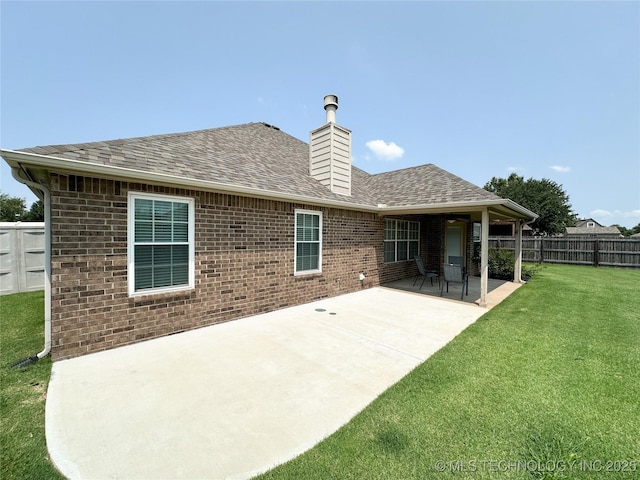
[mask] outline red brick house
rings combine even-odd
[[[354,291],[415,274],[414,254],[421,254],[430,268],[439,269],[449,255],[461,256],[471,265],[473,230],[470,222],[481,222],[486,233],[490,219],[515,220],[519,227],[537,215],[509,200],[502,199],[431,164],[373,175],[351,165],[351,132],[335,123],[337,96],[325,96],[326,124],[311,132],[309,145],[265,123],[253,123],[192,132],[99,142],[1,151],[16,179],[30,186],[45,202],[47,234],[46,345],[39,357],[51,352],[54,361]],[[481,269],[482,305],[486,298],[487,272],[487,238],[484,234]]]

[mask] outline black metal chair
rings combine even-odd
[[[421,285],[419,289],[421,289],[425,281],[428,277],[431,281],[432,286],[434,277],[439,279],[439,273],[432,270],[427,270],[422,259],[419,255],[415,255],[414,258],[418,269],[418,273],[415,278],[413,283],[414,287],[419,277],[422,276],[423,278]]]
[[[463,263],[463,257],[461,256],[449,256],[449,262],[450,264],[461,265],[462,267]]]
[[[466,295],[468,295],[468,276],[465,271],[465,270],[461,265],[449,263],[445,263],[443,266],[443,270],[444,278],[441,284],[440,296],[443,296],[444,288],[446,284],[448,294],[449,288],[449,283],[461,283],[461,295],[460,299],[462,301],[466,291]]]

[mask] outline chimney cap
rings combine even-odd
[[[324,96],[324,106],[325,110],[330,106],[334,106],[335,109],[339,108],[338,107],[338,99],[337,95],[331,94]]]

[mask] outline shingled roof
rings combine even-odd
[[[401,206],[473,202],[497,200],[497,196],[431,164],[372,175],[356,167],[352,167],[352,196],[334,194],[309,175],[309,148],[308,144],[281,131],[277,128],[263,123],[249,123],[240,125],[182,133],[78,144],[58,145],[22,149],[18,151],[92,164],[173,176],[177,184],[182,179],[195,179],[205,182],[220,183],[262,191],[309,197],[321,200],[330,200],[374,207],[378,205]]]
[[[380,203],[390,206],[402,206],[436,204],[447,204],[461,202],[477,202],[485,200],[494,200],[499,198],[494,194],[476,186],[432,164],[427,164],[419,166],[372,175],[369,180],[369,185],[375,193]]]
[[[622,235],[620,231],[617,227],[613,226],[606,227],[602,226],[596,226],[594,227],[565,227],[567,235],[589,236],[593,236],[604,235],[622,237]]]

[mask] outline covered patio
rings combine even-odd
[[[524,226],[537,218],[536,214],[510,200],[494,197],[490,199],[455,201],[425,205],[380,206],[381,215],[385,220],[385,263],[385,268],[389,275],[381,284],[407,290],[413,290],[413,279],[417,271],[413,255],[420,255],[429,271],[437,272],[443,281],[443,263],[458,263],[469,276],[469,295],[462,299],[488,309],[495,303],[489,296],[490,291],[494,296],[505,289],[515,289],[522,281],[522,231]],[[493,221],[513,222],[515,237],[514,282],[497,281],[489,278],[489,250],[488,246],[489,224]],[[440,295],[439,287],[435,279],[433,288],[430,281],[426,282],[420,293]],[[449,292],[444,293],[443,298],[460,299],[460,286],[456,283]],[[415,286],[416,293],[421,283],[420,279]],[[506,283],[514,284],[507,288]]]
[[[445,285],[442,297],[440,297],[440,288],[439,281],[443,281],[442,279],[434,278],[433,283],[427,279],[422,286],[422,278],[418,278],[414,284],[415,277],[407,277],[400,280],[389,282],[381,286],[392,289],[396,289],[450,301],[481,305],[482,292],[481,289],[481,278],[477,276],[470,276],[468,280],[468,295],[464,295],[462,302],[460,299],[460,289],[462,288],[460,284],[450,284],[448,293]],[[514,282],[489,278],[487,282],[486,308],[490,309],[498,304],[521,286],[522,282]]]

